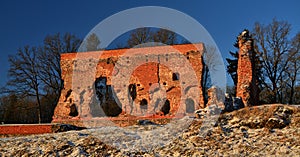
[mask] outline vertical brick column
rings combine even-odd
[[[237,90],[237,97],[241,97],[243,102],[245,106],[252,106],[258,103],[258,88],[256,84],[255,68],[254,55],[253,39],[252,38],[249,34],[249,30],[244,30],[238,37],[239,54],[238,65],[237,73],[238,77]]]

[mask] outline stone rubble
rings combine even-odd
[[[214,126],[210,127],[205,127],[201,124],[204,122],[203,116],[201,119],[189,117],[185,117],[178,120],[174,120],[167,125],[135,125],[121,129],[117,127],[107,127],[99,128],[48,134],[17,137],[0,138],[0,156],[98,156],[190,156],[194,157],[199,156],[298,156],[300,152],[300,109],[295,107],[284,105],[265,105],[261,106],[248,107],[228,113],[222,113]],[[207,135],[201,136],[201,131],[206,131]]]

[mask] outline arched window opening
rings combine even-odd
[[[161,110],[164,114],[165,115],[169,114],[170,112],[170,101],[167,99],[161,109]]]
[[[70,107],[70,111],[69,116],[75,117],[78,116],[79,112],[78,114],[77,108],[75,104],[72,104]]]
[[[90,105],[92,110],[91,112],[93,117],[102,117],[106,116],[111,117],[115,117],[122,113],[122,106],[119,106],[117,102],[118,102],[117,98],[113,96],[112,86],[107,84],[107,78],[105,77],[100,77],[96,79],[94,84],[95,88],[96,97],[93,103],[91,104]]]
[[[142,99],[140,102],[140,108],[144,110],[147,110],[148,108],[148,101],[146,99]]]
[[[189,98],[188,97],[185,101],[186,107],[186,112],[189,113],[194,113],[195,109],[195,104],[193,99]]]

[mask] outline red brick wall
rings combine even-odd
[[[27,125],[17,124],[15,125],[1,125],[0,128],[0,135],[5,134],[34,134],[51,133],[52,131],[52,124],[45,124],[41,125],[39,124],[33,125],[35,124]]]
[[[258,102],[258,88],[256,84],[255,69],[255,65],[253,61],[254,59],[254,54],[253,39],[251,38],[247,38],[245,39],[241,37],[239,37],[239,53],[238,68],[237,72],[238,76],[237,91],[237,97],[241,97],[245,106],[252,106],[257,104]]]
[[[182,44],[184,45],[162,46],[141,48],[112,50],[78,53],[69,53],[61,55],[61,59],[62,77],[64,81],[64,85],[59,102],[55,110],[53,120],[78,118],[86,116],[89,117],[90,109],[87,104],[80,102],[80,93],[85,89],[93,89],[93,84],[96,78],[103,77],[107,77],[107,85],[112,85],[112,77],[121,77],[118,70],[115,69],[117,64],[124,64],[120,66],[128,74],[132,71],[130,78],[129,83],[139,85],[137,88],[137,97],[135,101],[136,109],[142,99],[146,99],[148,102],[148,107],[149,111],[144,115],[156,114],[151,111],[153,108],[154,102],[152,102],[149,93],[149,89],[154,88],[154,85],[159,85],[166,91],[166,96],[170,103],[171,107],[169,115],[174,115],[179,112],[184,114],[185,108],[181,95],[186,85],[190,83],[180,79],[194,76],[184,76],[191,74],[185,71],[181,72],[179,67],[188,67],[190,64],[195,75],[198,84],[194,87],[198,89],[199,93],[189,93],[190,95],[197,94],[199,98],[199,104],[195,103],[195,109],[203,107],[204,103],[202,92],[202,88],[200,84],[202,77],[202,62],[203,44]],[[70,107],[72,104],[76,104],[79,113],[79,117],[73,117],[69,116],[70,111]],[[124,63],[119,63],[120,57],[127,56],[125,55],[134,56],[127,61],[124,58]],[[182,56],[186,58],[188,62],[182,62],[174,51],[178,51]],[[138,63],[142,63],[131,71],[130,68],[127,72],[125,66],[129,66]],[[180,73],[179,80],[172,80],[172,75],[175,71]],[[126,97],[126,91],[121,91],[121,97],[118,98],[123,100],[123,96]],[[84,96],[85,100],[89,99],[89,93],[86,92]],[[142,114],[137,110],[133,114],[137,115]],[[122,104],[122,109],[125,110],[126,103]],[[145,54],[145,56],[140,57],[138,54]],[[72,84],[72,81],[76,81],[76,84]],[[117,82],[117,84],[121,84],[125,82]],[[172,69],[173,65],[178,68]]]

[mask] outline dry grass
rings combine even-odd
[[[296,107],[280,104],[270,104],[266,105],[256,106],[250,107],[246,107],[242,109],[234,111],[230,113],[224,113],[226,114],[220,116],[220,120],[225,119],[229,120],[233,118],[234,117],[244,122],[241,124],[252,128],[259,128],[268,127],[265,125],[269,119],[270,118],[274,117],[276,112],[278,109],[283,107],[291,112],[292,116],[291,118],[292,120],[290,125],[293,125],[300,126],[300,109]],[[225,117],[227,117],[232,117],[229,119]]]

